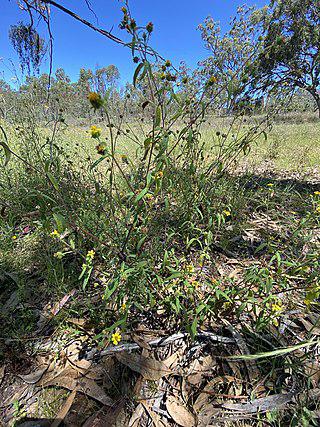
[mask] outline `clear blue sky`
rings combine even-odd
[[[267,0],[159,0],[130,0],[131,9],[138,24],[143,25],[150,21],[154,22],[154,31],[152,39],[152,45],[161,55],[172,60],[177,66],[182,59],[191,67],[196,66],[197,62],[206,56],[207,52],[204,48],[197,26],[209,15],[221,23],[221,28],[226,29],[231,16],[235,14],[237,7],[244,4],[260,6],[267,4]],[[113,64],[118,67],[121,75],[121,82],[131,81],[133,69],[129,50],[115,44],[111,41],[87,28],[52,7],[52,29],[54,36],[54,69],[63,67],[72,80],[77,80],[80,67],[91,68]],[[25,15],[16,7],[16,0],[1,0],[0,25],[0,72],[8,79],[14,75],[7,67],[10,59],[17,65],[17,58],[9,42],[8,35],[8,29]],[[125,32],[117,28],[122,16],[120,10],[122,3],[117,0],[91,0],[91,4],[99,19],[98,26],[109,30],[113,27],[114,34],[122,38],[126,36]],[[83,17],[97,24],[96,18],[88,9],[84,0],[57,0],[57,2],[73,10]],[[48,65],[44,64],[41,71],[47,71]]]

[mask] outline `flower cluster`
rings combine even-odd
[[[193,265],[191,264],[189,264],[185,266],[185,269],[188,274],[190,274],[194,273],[195,270]]]

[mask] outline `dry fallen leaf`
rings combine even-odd
[[[139,347],[149,350],[151,350],[151,346],[148,343],[143,336],[136,334],[132,334],[132,338],[135,343],[139,345]]]
[[[183,427],[191,427],[195,425],[195,419],[194,415],[190,412],[180,400],[173,396],[168,396],[166,402],[167,411],[175,422],[179,425]]]
[[[161,362],[151,358],[147,358],[141,355],[126,353],[120,353],[116,355],[118,361],[127,366],[134,371],[140,373],[145,379],[152,380],[157,380],[163,377],[171,374],[172,372],[164,362]]]
[[[2,383],[5,375],[5,365],[1,367],[0,370],[0,387]]]
[[[217,384],[223,384],[228,385],[232,383],[236,382],[236,378],[232,376],[219,376],[214,378],[210,381],[207,384],[199,395],[196,401],[193,406],[194,410],[194,411],[198,413],[203,406],[207,405],[208,402],[210,398],[210,395],[214,388]]]
[[[291,401],[294,396],[294,393],[288,393],[286,394],[282,394],[272,395],[254,400],[250,402],[242,404],[236,404],[228,403],[222,404],[222,407],[226,409],[237,411],[244,413],[267,412],[265,411],[273,410],[276,408],[280,408],[287,404],[287,403]]]
[[[19,376],[22,380],[28,384],[33,384],[37,383],[48,369],[49,365],[45,365],[47,366],[42,367],[31,373],[26,375],[19,375]]]
[[[79,375],[77,371],[69,368],[63,371],[63,372],[56,376],[43,379],[39,384],[44,387],[51,386],[57,386],[62,387],[68,389],[72,391],[77,388],[79,392],[87,395],[107,406],[112,406],[114,402],[106,394],[103,389],[99,386],[91,379],[84,377],[78,378]]]
[[[72,391],[72,392],[68,397],[62,408],[60,410],[56,416],[55,420],[53,422],[50,427],[57,427],[62,423],[69,411],[72,405],[76,395],[77,391],[76,389]]]
[[[142,404],[138,404],[130,418],[129,422],[128,427],[137,427],[142,416],[144,412],[144,408]]]
[[[160,416],[155,412],[154,412],[150,406],[147,402],[142,402],[143,407],[145,408],[153,423],[155,427],[166,427],[166,425],[162,420]]]

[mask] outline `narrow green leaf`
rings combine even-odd
[[[59,189],[58,181],[56,179],[52,174],[51,172],[47,171],[46,173],[48,178],[55,189],[56,190],[58,191]]]
[[[108,155],[105,155],[101,157],[93,163],[90,167],[90,171],[91,171],[99,165],[104,159],[108,157]]]
[[[11,152],[7,144],[1,141],[0,140],[0,145],[4,150],[5,157],[4,166],[6,166],[7,165],[9,161],[11,156]]]
[[[63,233],[66,228],[66,223],[67,225],[65,218],[59,213],[53,213],[53,217],[56,224],[56,228],[57,230],[60,234]]]
[[[265,358],[270,357],[274,357],[281,356],[300,349],[309,347],[313,345],[318,345],[320,342],[320,340],[316,341],[311,341],[284,348],[282,348],[275,350],[267,352],[253,354],[251,355],[237,355],[229,357],[227,358],[230,359],[253,360]]]
[[[140,63],[137,67],[134,73],[133,80],[133,84],[135,88],[136,86],[136,84],[138,76],[141,70],[144,65],[144,63]]]
[[[191,339],[194,340],[197,334],[197,327],[198,321],[197,317],[195,317],[190,327]]]
[[[155,119],[154,126],[157,127],[155,128],[160,127],[162,113],[161,112],[161,107],[158,105],[156,109],[155,115]]]
[[[145,187],[137,196],[135,200],[136,203],[142,199],[148,191],[150,189],[147,187]]]
[[[145,236],[141,238],[137,244],[136,250],[139,251],[141,247],[147,238],[148,237],[146,234]]]

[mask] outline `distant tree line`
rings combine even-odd
[[[192,103],[192,99],[203,96],[211,102],[211,110],[218,114],[232,114],[240,111],[258,113],[266,110],[280,100],[288,110],[305,111],[318,111],[320,117],[320,0],[271,0],[269,5],[260,9],[244,6],[239,8],[235,17],[231,20],[229,30],[223,34],[219,24],[210,15],[199,27],[202,38],[208,51],[208,57],[199,62],[197,69],[191,71],[182,63],[174,76],[161,68],[162,59],[153,67],[154,80],[167,80],[174,84],[175,91]],[[128,83],[125,88],[119,88],[119,70],[113,65],[93,70],[82,68],[77,82],[72,82],[63,69],[58,69],[53,76],[51,62],[49,73],[36,76],[41,60],[45,55],[50,49],[51,36],[49,24],[50,17],[49,8],[56,7],[109,38],[121,44],[126,44],[108,32],[95,27],[55,1],[47,0],[21,0],[20,5],[31,17],[30,23],[26,24],[21,21],[10,28],[9,37],[19,57],[22,68],[28,75],[24,84],[14,91],[5,82],[1,82],[0,112],[3,117],[13,114],[16,106],[21,104],[26,97],[31,97],[38,106],[39,114],[48,115],[53,107],[58,104],[60,109],[66,111],[75,118],[85,117],[90,113],[86,99],[89,91],[96,91],[113,105],[120,108],[125,101],[134,114],[138,114],[143,104],[148,86],[141,78],[137,88]],[[48,25],[50,35],[48,46],[34,28],[32,16],[36,12]],[[211,89],[203,95],[200,88],[206,86],[209,81]],[[139,61],[138,57],[132,59]]]

